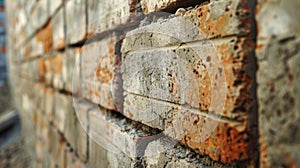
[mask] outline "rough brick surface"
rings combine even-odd
[[[104,109],[98,108],[94,108],[89,111],[90,125],[90,131],[89,133],[92,139],[96,142],[101,146],[106,149],[110,152],[117,153],[124,153],[128,157],[132,159],[143,156],[144,150],[149,142],[155,138],[146,126],[138,126],[138,123],[132,122],[124,117],[120,117],[116,114],[112,114],[111,112]]]
[[[54,49],[59,49],[63,47],[64,47],[65,43],[65,32],[64,27],[65,29],[64,22],[65,24],[64,17],[64,12],[63,8],[59,8],[59,11],[55,14],[51,20],[51,23],[53,27],[53,32],[52,36],[53,46]]]
[[[37,2],[37,4],[33,10],[32,17],[32,24],[34,29],[36,30],[42,27],[43,27],[47,20],[49,15],[48,6],[47,8],[48,2],[48,0],[41,0]]]
[[[79,42],[86,38],[87,23],[86,18],[86,14],[85,16],[86,10],[86,1],[82,0],[70,0],[65,2],[66,16],[66,23],[67,43],[70,44],[71,44]]]
[[[54,161],[59,167],[64,167],[65,164],[66,144],[65,140],[63,138],[56,129],[52,127],[52,128],[50,127],[48,132],[49,140],[48,150]]]
[[[91,168],[106,167],[134,167],[139,165],[137,161],[136,160],[132,160],[122,153],[120,152],[114,152],[108,151],[104,148],[91,139],[90,141],[90,152],[91,150],[90,156],[89,165]]]
[[[66,167],[69,168],[75,168],[73,167],[80,168],[84,168],[87,166],[79,160],[76,156],[74,152],[67,152],[66,155]]]
[[[88,32],[91,33],[97,33],[107,31],[127,22],[130,18],[130,14],[131,4],[133,5],[135,0],[124,0],[126,1],[120,0],[88,0]]]
[[[49,14],[51,16],[55,15],[54,14],[58,9],[60,10],[62,9],[59,9],[62,4],[63,4],[63,0],[54,0],[50,1],[48,0]]]
[[[116,36],[111,36],[101,40],[103,41],[89,43],[84,46],[81,51],[81,63],[80,72],[82,80],[81,88],[83,96],[102,106],[113,110],[117,109],[118,104],[121,104],[120,100],[121,98],[116,97],[117,92],[120,87],[120,75],[117,70],[120,65],[120,54],[116,53],[116,46],[118,42]]]
[[[247,7],[247,3],[236,1],[225,1],[215,1],[208,4],[179,13],[177,15],[182,17],[177,17],[169,19],[162,19],[148,25],[135,29],[127,33],[126,44],[122,50],[125,52],[132,50],[147,48],[152,48],[169,45],[206,39],[222,36],[230,36],[234,35],[239,36],[244,36],[250,34],[250,19],[248,15],[249,11]],[[174,31],[169,31],[172,24]],[[136,38],[137,34],[141,37]],[[168,14],[160,14],[164,16]],[[177,33],[179,32],[186,32],[184,33]]]
[[[62,89],[64,87],[63,74],[63,60],[65,56],[65,54],[63,53],[58,53],[50,58],[54,58],[53,59],[51,63],[51,69],[50,73],[54,73],[52,74],[53,78],[53,81],[51,82],[56,89]]]
[[[149,143],[146,150],[145,149],[146,156],[143,161],[143,166],[146,167],[152,168],[157,167],[185,167],[189,168],[198,167],[204,168],[209,167],[230,167],[230,166],[222,164],[215,162],[208,158],[204,156],[201,157],[192,151],[183,147],[179,145],[169,145],[173,143],[171,139],[164,138],[162,139],[156,140]]]
[[[178,18],[172,18],[133,30],[126,35],[122,48],[122,74],[124,94],[124,109],[123,114],[132,119],[140,121],[150,126],[165,130],[166,133],[193,148],[198,149],[202,153],[207,154],[214,159],[226,162],[233,162],[239,160],[246,160],[253,157],[253,151],[252,147],[256,140],[250,138],[255,136],[255,131],[248,131],[257,123],[253,119],[256,113],[251,110],[254,106],[254,97],[251,91],[254,81],[250,71],[245,68],[254,65],[251,50],[252,41],[246,37],[230,37],[218,40],[207,40],[184,44],[183,42],[191,41],[211,36],[207,31],[202,37],[198,37],[198,27],[189,26],[185,27],[187,20]],[[214,33],[238,35],[244,29],[237,29],[218,30]],[[168,30],[171,25],[180,25],[174,33]],[[202,16],[194,14],[194,20],[199,20],[205,24],[209,22],[201,20]],[[228,16],[221,12],[219,18]],[[194,9],[185,13],[192,14]],[[211,9],[211,13],[219,13]],[[218,2],[221,6],[225,1]],[[211,6],[217,5],[212,2]]]
[[[299,142],[300,138],[299,129],[299,88],[300,47],[299,34],[300,23],[295,21],[300,19],[298,14],[294,12],[298,10],[299,1],[291,1],[287,2],[281,1],[259,1],[257,8],[258,12],[256,19],[258,23],[258,41],[256,53],[257,53],[259,70],[257,74],[258,92],[259,109],[259,113],[260,133],[260,167],[298,167],[300,163],[298,158],[300,157]],[[266,12],[273,8],[272,12]]]
[[[81,87],[80,80],[79,68],[80,62],[80,48],[68,48],[65,56],[63,59],[62,75],[64,83],[64,89],[69,92],[74,93],[74,94],[79,92],[80,90],[80,85]]]
[[[48,120],[51,121],[53,121],[54,115],[54,93],[53,89],[47,88],[45,90],[45,99],[44,97],[46,103],[45,104],[44,111],[45,109],[45,115],[46,115]]]
[[[71,97],[64,95],[58,92],[55,92],[54,99],[55,104],[54,105],[54,124],[58,129],[61,133],[64,133],[65,131],[67,116],[68,114],[72,114],[73,110],[72,104],[72,100]]]
[[[77,111],[73,110],[73,101],[69,96],[68,98],[68,102],[71,108],[72,105],[72,110],[68,111],[66,115],[67,115],[65,119],[65,132],[64,134],[67,140],[70,144],[70,145],[73,149],[78,155],[82,162],[86,162],[87,160],[87,148],[88,148],[87,144],[88,138],[87,133],[88,129],[88,124],[86,120],[87,118],[87,111],[89,107],[83,106],[85,105],[81,103],[77,103],[76,110]]]

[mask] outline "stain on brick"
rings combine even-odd
[[[52,49],[52,26],[50,22],[48,22],[47,25],[37,32],[36,38],[37,42],[41,43],[43,46],[43,52],[46,53],[51,51]]]

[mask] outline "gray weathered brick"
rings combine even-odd
[[[49,14],[48,5],[47,7],[48,3],[48,0],[41,0],[37,2],[37,4],[33,10],[32,17],[31,15],[32,21],[32,22],[34,30],[36,30],[40,28],[45,24],[48,19]]]
[[[47,147],[50,154],[57,166],[58,165],[60,167],[64,167],[65,163],[66,147],[66,143],[62,137],[59,133],[54,127],[50,127],[48,133],[49,139],[50,137],[49,142],[48,147]]]
[[[66,14],[66,27],[67,43],[70,44],[76,43],[86,38],[86,31],[87,27],[86,22],[87,24],[86,17],[86,1],[82,0],[70,0],[65,2]]]
[[[178,145],[173,144],[171,139],[163,138],[149,143],[145,152],[145,156],[143,159],[143,167],[151,168],[160,167],[181,167],[192,168],[197,167],[201,168],[216,167],[229,167],[231,166],[224,165],[221,163],[219,163],[210,159],[206,156],[202,156],[196,153],[189,149],[184,148],[181,146],[177,144]]]
[[[44,98],[46,103],[45,104],[45,113],[47,117],[47,118],[49,121],[53,121],[54,115],[54,94],[55,94],[53,90],[54,89],[48,88],[46,88],[45,91],[45,98]]]
[[[64,1],[65,0],[48,0],[48,4],[49,10],[48,8],[49,12],[49,16],[53,16],[56,10],[61,7]]]
[[[64,89],[69,92],[71,92],[75,94],[79,92],[80,90],[80,73],[79,75],[80,48],[67,48],[66,51],[65,57],[63,59],[62,75],[64,83]]]
[[[87,132],[88,125],[87,118],[87,112],[90,107],[79,101],[72,100],[71,97],[68,97],[68,105],[70,109],[74,102],[75,110],[73,110],[73,108],[66,113],[65,124],[65,129],[64,134],[67,140],[70,144],[71,146],[77,153],[82,162],[86,162],[87,160],[87,150],[88,148],[87,143],[88,139]]]
[[[178,138],[183,143],[208,155],[214,159],[224,162],[232,163],[236,160],[246,160],[253,157],[253,150],[243,150],[250,148],[256,141],[253,137],[256,133],[254,129],[250,131],[248,129],[257,123],[252,119],[255,115],[252,110],[255,105],[252,89],[254,79],[252,75],[254,64],[251,53],[253,49],[253,42],[246,35],[250,31],[247,27],[237,28],[240,23],[249,22],[249,18],[242,18],[233,16],[232,27],[224,21],[225,29],[210,29],[215,33],[205,32],[200,35],[201,26],[213,26],[218,19],[230,18],[230,13],[240,11],[243,16],[247,11],[243,2],[233,1],[215,1],[207,6],[202,6],[188,11],[183,15],[194,23],[199,23],[194,29],[189,26],[185,27],[186,20],[179,17],[166,19],[137,29],[127,33],[122,48],[122,74],[124,93],[124,109],[123,114],[132,119],[139,121],[156,128],[164,129],[172,138]],[[213,21],[203,18],[196,13],[209,8],[210,14],[206,18],[212,17]],[[233,35],[237,36],[216,40],[197,40],[213,37],[217,34],[220,36]],[[180,26],[174,31],[169,31],[169,27],[176,23]],[[230,137],[226,142],[231,148],[225,148],[221,142]],[[230,131],[230,136],[223,134],[223,131]],[[228,14],[225,9],[231,4]],[[216,9],[212,6],[221,6]],[[186,16],[193,16],[192,19]],[[238,37],[242,35],[247,37]]]
[[[95,33],[104,32],[108,30],[113,29],[118,26],[125,23],[129,21],[130,15],[130,4],[133,3],[132,0],[125,0],[127,1],[119,0],[89,0],[88,3],[88,32],[91,33]]]
[[[53,46],[54,49],[59,49],[64,47],[65,43],[65,38],[64,21],[65,23],[64,16],[64,9],[62,8],[60,8],[58,12],[53,16],[51,20],[51,24],[53,28],[53,32],[52,36]]]
[[[103,148],[113,153],[122,153],[131,160],[134,161],[136,157],[141,157],[147,144],[155,138],[146,126],[138,126],[138,123],[133,122],[127,119],[114,114],[104,109],[100,108],[94,108],[89,111],[90,125],[90,129],[89,134],[91,138]]]
[[[79,158],[77,158],[75,154],[73,153],[75,152],[67,152],[66,155],[66,168],[75,168],[73,167],[80,168],[84,168],[87,166],[82,162],[81,162]]]
[[[300,129],[299,124],[300,119],[299,114],[300,101],[299,97],[300,91],[299,83],[300,75],[300,39],[299,32],[300,24],[296,20],[300,20],[300,16],[294,12],[300,4],[299,1],[263,1],[258,1],[256,18],[258,30],[256,53],[258,61],[257,84],[258,82],[257,93],[259,107],[258,112],[260,137],[259,135],[260,149],[260,167],[278,167],[282,166],[291,167],[296,167],[300,165],[299,159],[300,155],[300,150],[299,145],[300,135],[298,130]]]
[[[55,102],[54,111],[54,121],[53,119],[54,124],[58,129],[61,133],[63,133],[65,132],[67,116],[73,113],[72,98],[72,97],[62,94],[58,92],[55,92],[54,98]]]

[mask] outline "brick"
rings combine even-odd
[[[189,149],[183,147],[179,145],[172,145],[172,140],[167,138],[163,138],[149,143],[145,152],[145,156],[143,160],[143,167],[150,167],[148,168],[157,167],[185,167],[189,168],[196,167],[206,168],[211,167],[232,167],[221,163],[217,162],[214,161],[205,156],[202,156],[196,153]]]
[[[43,152],[43,158],[41,162],[41,166],[39,167],[44,167],[55,168],[57,166],[53,159],[46,149],[44,149]]]
[[[39,59],[37,60],[38,64],[38,71],[39,69],[38,76],[39,76],[38,79],[39,82],[44,83],[46,82],[46,68],[49,68],[47,67],[46,66],[46,62],[44,58]]]
[[[108,151],[94,141],[92,140],[90,140],[90,154],[89,167],[93,168],[104,167],[134,167],[139,165],[139,163],[138,162],[127,157],[122,153]]]
[[[46,115],[48,120],[51,121],[53,121],[54,115],[54,97],[55,91],[54,93],[53,89],[49,88],[46,88],[45,91],[45,115]]]
[[[80,168],[85,168],[86,166],[85,164],[81,162],[79,158],[77,158],[75,154],[73,153],[75,152],[67,152],[66,155],[66,168],[75,168],[73,167]]]
[[[253,157],[253,150],[251,150],[251,146],[253,145],[255,140],[250,138],[254,136],[254,132],[248,131],[246,126],[247,121],[242,123],[231,121],[223,121],[208,115],[206,118],[205,114],[200,115],[193,110],[184,108],[179,106],[169,105],[165,105],[168,103],[154,104],[154,105],[148,102],[154,101],[141,97],[128,95],[129,100],[131,96],[140,101],[133,103],[139,103],[144,105],[145,107],[154,106],[153,111],[142,109],[140,105],[138,110],[145,112],[138,113],[138,117],[129,116],[136,120],[142,120],[145,124],[156,127],[160,124],[163,126],[165,134],[189,146],[194,149],[198,150],[202,153],[209,155],[213,160],[220,160],[223,162],[233,162],[239,160],[246,160]],[[127,101],[126,97],[124,101]],[[161,114],[160,112],[166,112]]]
[[[18,13],[15,15],[11,15],[16,18],[14,19],[15,21],[14,25],[15,27],[14,33],[21,33],[21,35],[19,40],[16,44],[18,45],[16,46],[20,46],[23,41],[24,43],[24,41],[26,38],[27,37],[24,31],[23,30],[23,29],[26,25],[27,20],[28,22],[24,8],[20,8]]]
[[[43,151],[44,153],[42,143],[41,141],[37,141],[36,147],[37,161],[37,162],[41,162],[43,159]]]
[[[112,113],[104,109],[100,108],[94,108],[89,111],[90,129],[89,134],[92,140],[94,141],[100,146],[105,149],[109,152],[116,153],[123,153],[127,157],[134,162],[135,158],[143,156],[143,153],[145,148],[149,142],[156,138],[151,131],[153,131],[148,127],[140,125],[127,119]]]
[[[33,116],[32,117],[32,121],[35,126],[36,132],[37,132],[37,136],[44,142],[47,135],[46,136],[47,131],[46,126],[47,128],[47,121],[44,116],[44,111],[45,103],[46,103],[44,98],[45,94],[44,95],[45,89],[46,88],[42,85],[38,83],[34,83],[32,87],[33,87],[36,89],[32,91],[33,96],[31,97],[33,98],[32,101],[34,105],[33,104],[32,112]]]
[[[113,29],[120,25],[125,23],[129,21],[130,15],[130,13],[131,3],[132,5],[137,2],[132,2],[135,0],[128,0],[124,1],[120,0],[103,0],[105,1],[97,0],[89,0],[88,3],[88,31],[91,35],[91,33],[95,33],[104,32],[108,30]]]
[[[25,116],[23,121],[26,126],[34,128],[34,124],[36,124],[36,120],[38,112],[39,113],[43,113],[43,104],[45,103],[43,99],[41,99],[43,96],[43,89],[40,85],[35,83],[29,79],[24,78],[19,82],[22,82],[22,85],[19,93],[22,98],[22,100],[21,112]],[[31,88],[35,86],[36,90],[32,90]]]
[[[24,10],[25,10],[27,15],[31,13],[33,9],[37,2],[36,0],[28,0],[23,2]]]
[[[221,0],[223,1],[214,1],[206,5],[201,6],[188,10],[182,14],[178,14],[176,17],[154,21],[150,24],[143,26],[131,31],[126,34],[126,44],[121,51],[125,52],[132,50],[147,48],[152,47],[150,48],[179,44],[186,42],[213,38],[216,37],[224,37],[232,35],[241,36],[247,36],[250,32],[250,17],[248,16],[249,10],[247,7],[247,3],[236,0],[227,1]],[[174,30],[169,32],[169,26],[172,26]],[[183,33],[177,33],[179,32],[185,32]]]
[[[54,56],[48,57],[40,61],[43,61],[41,62],[40,63],[40,67],[38,67],[44,69],[42,70],[40,75],[40,79],[44,79],[45,83],[48,85],[52,86],[53,84],[54,73],[52,72],[54,71],[53,68],[53,63],[55,59],[55,57]]]
[[[30,61],[22,63],[22,70],[23,76],[34,81],[37,81],[39,79],[39,75],[38,62],[37,60],[32,60],[34,61]]]
[[[65,163],[66,147],[66,143],[59,133],[54,127],[50,127],[49,130],[48,135],[50,139],[48,149],[49,152],[54,161],[58,166],[59,167],[64,167]]]
[[[28,63],[24,62],[26,63],[21,64],[21,71],[19,75],[23,77],[28,77],[29,75],[29,71],[28,73],[29,69],[28,71],[29,67],[28,69]]]
[[[90,99],[93,102],[99,104],[104,107],[113,110],[122,108],[120,106],[122,103],[122,98],[117,96],[121,83],[120,75],[119,71],[120,55],[116,51],[117,36],[109,36],[101,41],[88,44],[83,47],[81,53],[81,66],[80,70],[82,81],[82,91],[83,97]]]
[[[261,43],[270,40],[271,35],[273,35],[283,37],[288,37],[292,36],[297,35],[297,31],[299,28],[299,23],[295,22],[293,22],[293,19],[299,19],[299,16],[294,14],[293,10],[296,10],[296,6],[300,3],[298,1],[292,2],[287,3],[289,4],[283,4],[283,2],[276,1],[268,2],[264,2],[260,0],[258,1],[257,8],[256,19],[258,22],[257,27],[258,25],[258,39],[259,39],[258,43]],[[278,24],[273,24],[276,23],[281,23],[290,26],[286,27],[278,26]],[[267,13],[266,11],[267,11],[272,8],[275,10],[278,10],[278,12],[271,12]],[[280,12],[280,16],[278,18],[277,16]],[[287,17],[291,17],[288,20]]]
[[[300,137],[299,130],[299,106],[299,79],[300,43],[298,31],[300,27],[299,23],[295,21],[300,19],[299,15],[295,15],[292,11],[296,11],[300,1],[291,1],[287,2],[275,1],[258,1],[257,8],[256,18],[258,30],[256,52],[258,62],[257,81],[258,85],[257,90],[257,97],[259,106],[258,111],[259,129],[260,155],[260,167],[298,167],[300,163],[298,159],[300,155],[299,144]],[[271,10],[277,12],[266,12]],[[289,25],[287,26],[280,26],[282,25]]]
[[[51,20],[51,24],[53,28],[53,32],[52,36],[53,46],[54,49],[59,49],[64,47],[65,43],[65,37],[64,22],[64,13],[63,8],[60,8],[57,13],[53,16]]]
[[[124,94],[124,109],[123,114],[131,119],[139,121],[152,127],[162,129],[172,137],[193,148],[198,150],[202,153],[209,155],[213,159],[228,163],[233,163],[239,160],[247,160],[254,157],[251,148],[255,143],[255,138],[247,138],[250,137],[255,137],[255,129],[249,131],[248,128],[254,128],[256,123],[253,119],[256,115],[253,111],[254,103],[254,94],[251,90],[253,86],[253,78],[252,73],[254,64],[251,52],[252,41],[247,38],[233,37],[209,41],[206,40],[184,44],[177,42],[175,37],[165,38],[161,35],[167,32],[166,26],[168,21],[153,26],[152,30],[151,25],[146,29],[142,28],[136,32],[144,32],[135,35],[135,30],[127,34],[122,47],[122,74]],[[223,132],[230,131],[230,140],[224,141]],[[155,38],[155,33],[148,33],[149,30],[161,32]],[[195,132],[201,133],[205,128],[209,129],[199,137]],[[195,35],[183,37],[187,42],[192,40],[188,37],[191,37]],[[233,148],[226,148],[220,144],[227,144]],[[183,28],[176,31],[177,33],[182,31],[187,30]],[[193,127],[193,122],[199,126]],[[201,145],[206,143],[206,147]],[[194,121],[195,117],[199,119]],[[239,142],[235,141],[239,138]],[[203,141],[201,144],[199,140]]]
[[[72,98],[69,96],[67,96],[58,92],[55,92],[54,98],[55,102],[54,111],[54,121],[53,119],[54,124],[58,129],[61,133],[64,133],[65,131],[67,116],[73,113]]]
[[[119,119],[109,118],[102,118],[106,116],[105,109],[101,109],[103,114],[99,111],[97,106],[93,104],[83,100],[78,99],[77,103],[77,112],[84,114],[89,113],[89,120],[90,124],[89,128],[89,158],[88,163],[89,167],[121,167],[119,166],[131,167],[139,163],[139,159],[131,156],[133,153],[127,155],[122,152],[127,147],[122,143],[127,143],[129,149],[126,150],[126,152],[133,152],[132,150],[139,150],[135,148],[133,143],[139,143],[138,137],[134,138],[134,133],[141,135],[144,134],[140,131],[130,131],[130,135],[126,135],[122,134],[121,131],[124,131],[124,128],[128,127],[129,121],[122,120],[126,123],[125,126],[120,125],[117,121],[115,121]],[[84,116],[80,116],[84,128]],[[130,128],[134,129],[134,125],[131,125]],[[119,142],[117,141],[122,141],[121,144],[115,144]],[[147,141],[146,139],[143,144],[146,145]],[[132,139],[128,138],[128,136],[132,136]],[[139,146],[141,147],[141,153],[143,146]],[[118,137],[118,139],[116,140],[113,139]],[[122,138],[125,137],[125,139]]]
[[[15,7],[15,9],[11,9],[11,11],[15,11],[18,10],[18,12],[13,14],[9,14],[13,22],[12,25],[16,28],[12,31],[15,35],[12,36],[14,36],[14,39],[15,43],[14,48],[19,48],[24,44],[25,40],[28,40],[33,34],[33,33],[38,29],[34,28],[33,22],[30,17],[32,16],[33,10],[33,6],[37,5],[36,4],[34,1],[30,0],[29,1],[22,6],[22,5]]]
[[[49,14],[49,16],[53,16],[56,11],[58,10],[62,10],[61,8],[63,7],[61,7],[63,3],[63,0],[54,0],[50,1],[48,0]]]
[[[65,129],[64,133],[65,137],[70,144],[71,146],[77,153],[82,162],[86,162],[87,160],[88,139],[87,132],[88,131],[87,112],[90,107],[86,105],[78,100],[77,102],[77,99],[72,101],[69,97],[69,101],[70,107],[74,102],[75,110],[73,110],[67,111],[65,119]]]
[[[48,121],[46,117],[43,113],[39,112],[41,113],[37,113],[36,122],[36,134],[37,136],[44,145],[44,146],[48,144],[49,143],[48,136],[48,128],[50,125],[49,126]]]
[[[89,147],[89,151],[90,155],[89,162],[89,167],[93,168],[100,167],[107,167],[109,163],[106,155],[107,155],[107,151],[96,143],[96,142],[91,139],[90,138]]]
[[[36,144],[37,148],[37,153],[36,157],[37,160],[31,160],[31,166],[44,167],[54,168],[56,164],[51,156],[48,151],[43,142],[39,141],[38,140]],[[33,156],[31,156],[32,158],[33,159]]]
[[[85,39],[86,37],[86,31],[87,27],[86,22],[87,24],[86,17],[86,1],[82,0],[70,0],[66,2],[65,1],[66,15],[66,25],[67,43],[70,44],[71,44],[79,42]]]
[[[63,89],[64,87],[63,70],[63,66],[64,66],[63,62],[65,58],[65,53],[57,52],[47,55],[49,56],[40,59],[35,63],[39,65],[37,65],[37,69],[35,74],[39,74],[37,75],[39,76],[35,77],[39,81],[53,87],[57,89]]]
[[[62,89],[64,88],[63,73],[63,60],[65,56],[65,54],[63,53],[58,53],[53,57],[51,64],[51,70],[52,68],[51,72],[54,74],[52,74],[53,78],[53,82],[52,82],[54,87],[58,89]]]
[[[40,79],[39,80],[39,81],[55,87],[57,89],[63,90],[61,89],[63,89],[71,93],[78,93],[80,87],[75,84],[79,83],[79,76],[77,70],[76,73],[77,74],[72,74],[75,73],[74,71],[73,71],[76,66],[75,67],[76,60],[79,60],[80,53],[80,49],[78,48],[67,49],[67,51],[65,52],[58,52],[50,54],[48,57],[39,59],[38,61],[39,77],[35,77]],[[75,83],[73,88],[73,79]],[[76,62],[79,63],[79,61]],[[72,78],[75,77],[74,79]]]
[[[213,41],[209,43],[203,42],[185,45],[159,49],[138,51],[127,54],[123,54],[122,74],[124,86],[124,91],[133,94],[157,99],[163,101],[172,102],[181,105],[187,104],[202,111],[215,111],[211,113],[220,114],[232,119],[241,120],[247,118],[247,111],[238,111],[240,98],[241,94],[249,94],[250,90],[251,79],[244,68],[245,64],[243,61],[248,60],[250,49],[246,48],[249,42],[244,39],[231,38],[218,41]],[[244,83],[236,84],[244,74],[245,76]],[[220,103],[224,104],[224,112],[221,107],[217,105]],[[125,96],[124,112],[126,109],[126,98]],[[242,88],[248,89],[245,92]],[[214,62],[213,66],[209,62]],[[163,59],[160,55],[164,55]],[[143,83],[139,83],[142,79]],[[234,48],[241,47],[238,49]]]
[[[44,26],[44,25],[47,21],[48,19],[49,13],[47,5],[48,4],[48,0],[42,0],[38,1],[36,6],[33,10],[32,14],[31,18],[32,16],[32,22],[34,30],[36,30]]]
[[[80,90],[80,83],[79,66],[80,52],[80,48],[68,48],[66,51],[65,57],[63,59],[63,65],[62,69],[63,73],[64,89],[69,92],[74,93],[74,94],[79,92]],[[76,70],[78,71],[75,71]]]

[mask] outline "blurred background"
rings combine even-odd
[[[4,0],[0,0],[0,168],[13,167],[29,167],[30,158],[26,148],[25,142],[22,134],[21,133],[21,121],[18,112],[13,107],[12,99],[9,85],[8,76],[7,71],[8,73],[6,54],[6,20],[5,5]]]

